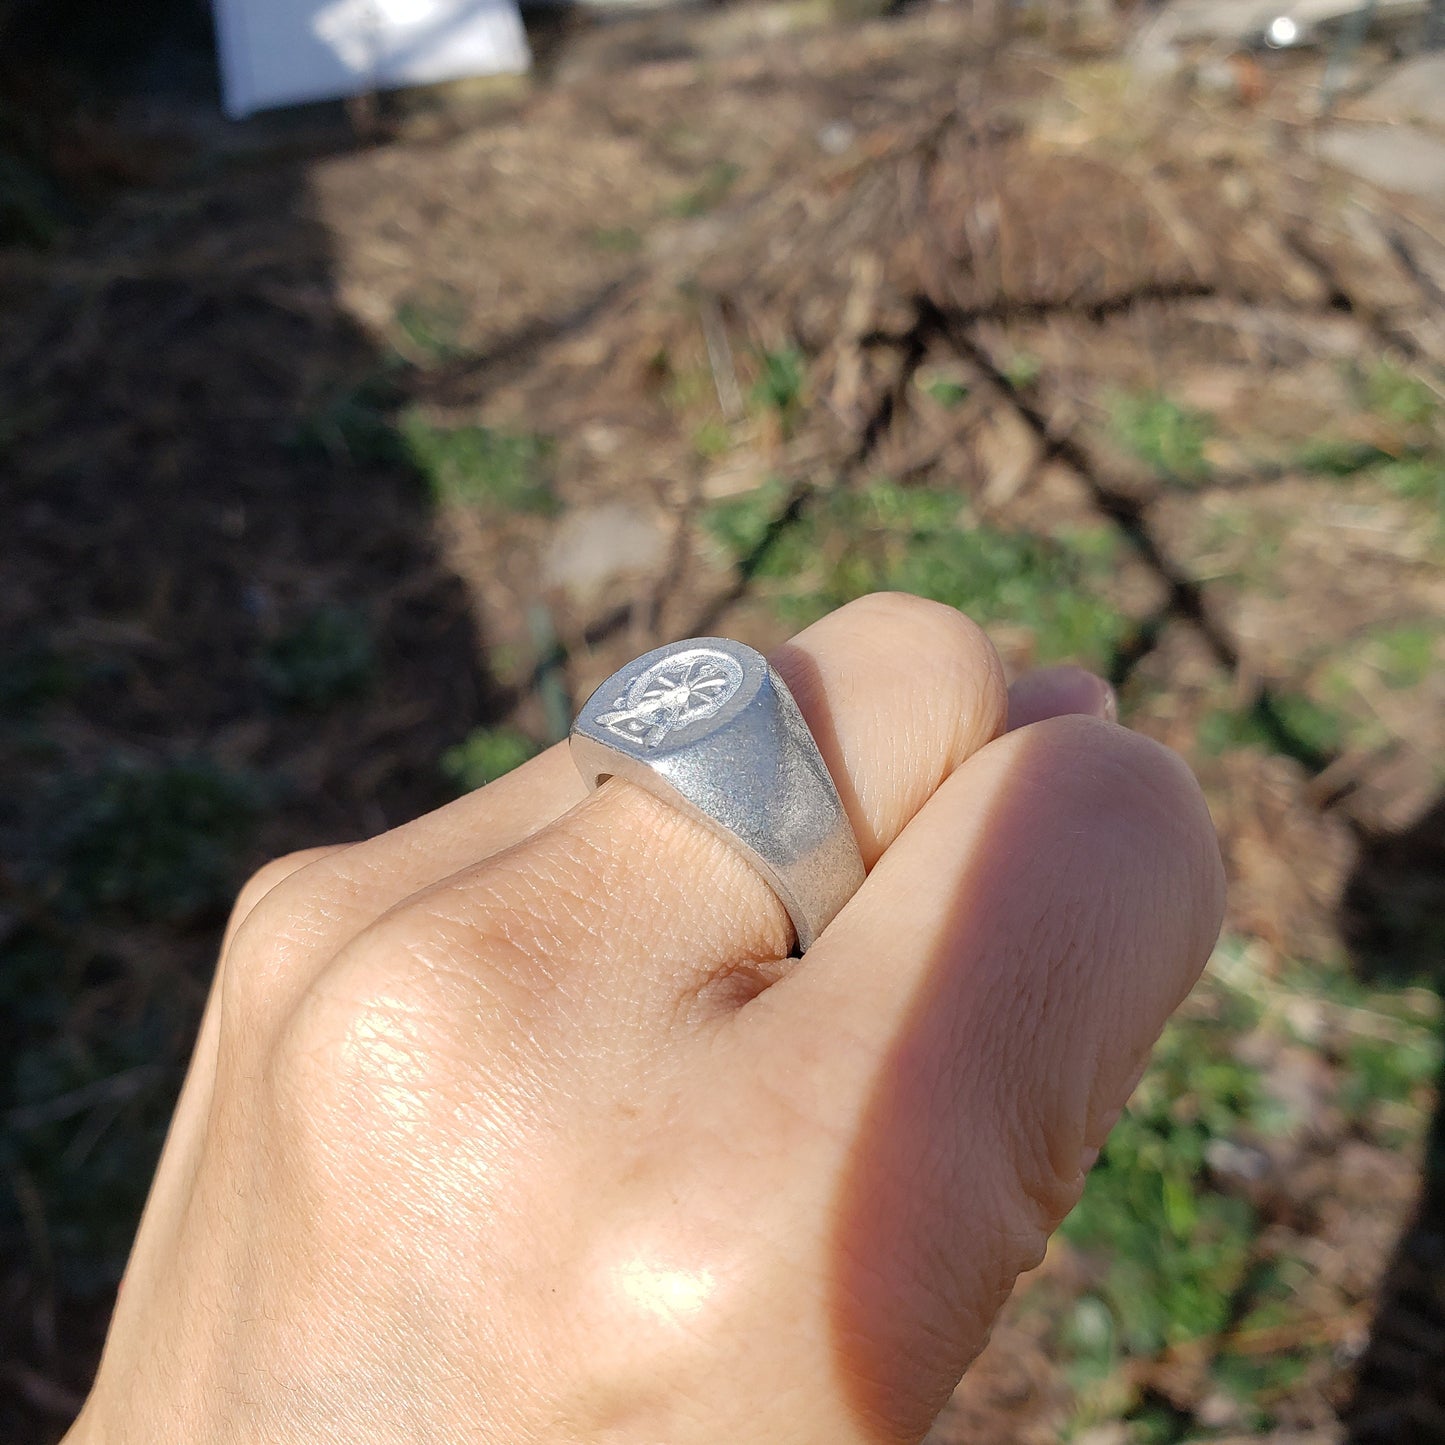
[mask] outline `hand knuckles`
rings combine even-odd
[[[1008,1176],[1014,1186],[1015,1208],[1009,1212],[1025,1226],[1024,1235],[1040,1245],[1076,1204],[1083,1185],[1083,1151],[1089,1105],[1088,1090],[1062,1091],[1033,1108],[1019,1108],[1013,1116],[1009,1152],[1011,1168]]]
[[[939,740],[939,770],[935,786],[971,754],[1001,732],[1009,714],[1009,690],[997,652],[984,630],[957,608],[902,592],[878,592],[852,605],[875,614],[881,631],[900,640],[900,658],[910,677],[909,696],[918,711],[918,735]]]
[[[431,1132],[446,1118],[467,1071],[467,1039],[457,1011],[456,990],[436,985],[436,974],[412,968],[380,967],[370,954],[343,953],[325,969],[278,1029],[267,1055],[265,1077],[273,1100],[310,1157],[338,1153],[347,1158],[370,1158]]]
[[[281,985],[316,954],[316,938],[328,916],[326,878],[312,871],[312,866],[338,849],[330,849],[286,856],[258,872],[246,889],[255,884],[254,900],[243,914],[238,899],[235,922],[221,957],[222,1017],[229,1029],[241,1024],[258,1024],[274,1015],[281,1000],[289,998],[291,990]]]
[[[1007,686],[1000,658],[990,638],[977,623],[954,607],[910,594],[886,592],[869,595],[850,606],[876,615],[881,631],[904,642],[908,665],[919,670],[917,694],[937,720],[940,735],[951,739],[951,767],[1003,728],[1007,710]]]
[[[518,1016],[543,1006],[543,992],[535,987],[532,951],[510,937],[506,910],[475,908],[452,915],[433,906],[412,905],[384,916],[361,933],[318,973],[280,1031],[276,1052],[279,1063],[353,1094],[433,1093],[480,1066],[480,1062],[536,1036],[536,1019]]]
[[[287,880],[313,863],[340,850],[343,845],[331,845],[294,851],[271,860],[256,870],[242,886],[233,905],[224,935],[228,946],[240,928],[261,902]]]

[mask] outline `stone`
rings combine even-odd
[[[1433,134],[1417,127],[1344,123],[1330,126],[1318,139],[1321,157],[1347,171],[1381,187],[1445,204],[1445,136]]]
[[[543,554],[543,582],[550,588],[562,589],[579,605],[593,600],[611,580],[624,575],[643,576],[654,574],[661,568],[668,547],[660,519],[619,501],[575,508],[566,513],[555,528]]]
[[[1434,52],[1417,56],[1393,68],[1382,82],[1370,91],[1360,107],[1382,121],[1414,124],[1445,131],[1445,52]]]

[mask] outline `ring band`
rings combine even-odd
[[[613,776],[625,778],[679,808],[743,852],[781,900],[796,930],[799,953],[805,952],[864,881],[864,864],[838,791],[803,716],[782,679],[759,652],[733,640],[707,637],[670,644],[642,655],[606,680],[583,705],[570,731],[571,754],[590,790]]]

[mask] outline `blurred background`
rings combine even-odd
[[[1127,721],[1184,752],[1206,784],[1234,885],[1226,933],[1044,1265],[1027,1279],[933,1435],[933,1443],[1268,1441],[1288,1445],[1445,1440],[1445,1124],[1437,1110],[1445,931],[1445,73],[1440,4],[823,1],[526,11],[531,71],[224,119],[210,13],[200,0],[0,0],[0,1230],[0,1438],[56,1441],[85,1393],[237,885],[269,855],[382,830],[500,774],[564,732],[575,703],[625,659],[668,638],[721,631],[765,648],[848,597],[889,586],[954,603],[988,625],[1009,667],[1075,658],[1115,680]]]

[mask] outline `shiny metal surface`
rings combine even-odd
[[[697,637],[645,653],[602,684],[581,708],[569,734],[572,756],[590,789],[611,777],[625,778],[675,805],[741,850],[779,896],[794,924],[800,953],[806,950],[865,879],[862,860],[838,792],[801,713],[783,681],[758,651],[729,639]]]

